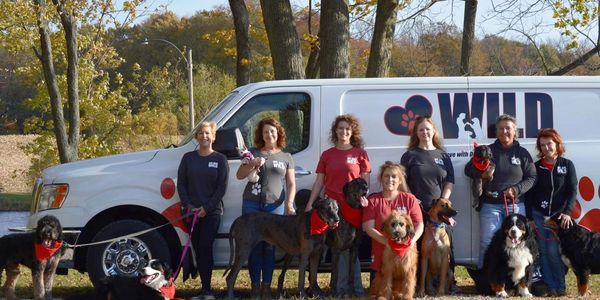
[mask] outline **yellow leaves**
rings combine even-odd
[[[240,61],[240,65],[245,66],[247,66],[251,64],[251,61],[249,59],[243,58]]]
[[[224,50],[225,55],[232,57],[236,57],[237,55],[237,53],[236,48],[226,47],[222,49]]]
[[[207,41],[217,45],[222,44],[220,45],[233,41],[235,38],[235,31],[233,30],[218,30],[211,34],[209,33],[203,35],[202,38]]]
[[[573,49],[578,47],[578,43],[577,40],[580,39],[579,33],[581,29],[592,24],[590,23],[598,21],[598,5],[596,0],[573,0],[566,2],[566,4],[559,0],[553,3],[554,12],[552,17],[555,18],[554,27],[559,30],[561,34],[570,40],[567,49]]]

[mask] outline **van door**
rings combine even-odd
[[[221,128],[239,128],[243,135],[245,144],[249,148],[253,148],[254,132],[259,121],[265,117],[272,117],[279,120],[286,131],[287,146],[284,151],[292,153],[294,160],[296,172],[296,190],[311,188],[314,181],[314,171],[316,167],[316,162],[320,154],[319,138],[315,134],[320,126],[316,111],[319,106],[320,98],[320,86],[303,86],[301,87],[284,87],[259,89],[242,96],[242,100],[227,114],[219,124]],[[219,265],[227,265],[229,258],[229,245],[226,239],[232,223],[241,213],[243,191],[247,181],[236,179],[236,173],[240,163],[238,159],[229,160],[230,173],[227,191],[224,200],[224,213],[215,250],[215,263]]]

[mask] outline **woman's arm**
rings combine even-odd
[[[288,169],[286,175],[286,183],[287,199],[285,209],[285,214],[288,215],[295,215],[294,202],[296,192],[295,171],[293,168],[292,169]]]
[[[418,240],[419,240],[423,233],[424,229],[424,222],[414,223],[415,230],[415,234],[411,241],[411,245],[414,246],[415,246]]]
[[[249,174],[251,170],[258,168],[264,163],[264,159],[260,157],[257,157],[252,160],[250,160],[248,164],[240,164],[240,165],[236,173],[236,175],[237,179],[241,180],[246,178]]]
[[[188,182],[187,177],[187,165],[186,156],[184,155],[181,160],[178,169],[177,188],[178,196],[179,194],[182,209],[186,209],[191,206],[191,199],[189,199],[187,183]]]
[[[317,173],[317,175],[313,184],[311,192],[308,203],[307,204],[305,210],[307,212],[312,210],[312,205],[320,193],[324,185],[324,176],[326,176],[322,173]]]
[[[387,246],[387,239],[381,232],[376,229],[375,228],[375,220],[368,220],[364,222],[363,223],[362,227],[365,232],[366,232],[368,236],[370,236],[373,240],[378,242],[385,246]]]
[[[443,186],[443,187],[441,195],[442,198],[450,199],[450,198],[452,191],[453,187],[453,183],[449,182],[445,182]]]

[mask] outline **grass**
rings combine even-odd
[[[31,193],[0,193],[0,211],[29,211],[31,204]]]
[[[53,293],[54,297],[62,298],[66,296],[89,292],[93,289],[87,274],[81,274],[76,271],[70,270],[67,276],[58,275],[55,277]],[[458,267],[456,277],[458,282],[458,286],[462,289],[463,295],[439,297],[436,299],[491,299],[489,298],[476,295],[473,282],[469,277],[464,267]],[[198,278],[192,279],[188,279],[184,284],[180,278],[176,281],[177,293],[178,297],[188,298],[198,293],[200,284]],[[21,277],[17,284],[17,297],[32,298],[31,277],[30,272],[27,268],[23,268]],[[237,280],[236,287],[236,295],[243,297],[250,295],[250,281],[246,270],[242,270]],[[288,271],[285,284],[286,293],[283,298],[294,299],[297,294],[297,271]],[[219,298],[226,296],[226,285],[225,280],[222,276],[224,270],[215,270],[213,274],[212,285]],[[577,293],[575,277],[571,271],[567,274],[567,287],[568,297],[561,297],[564,299],[575,297]],[[590,277],[590,292],[589,296],[600,295],[600,275],[594,275]],[[329,273],[320,273],[318,277],[319,286],[324,287],[325,292],[329,283]],[[363,285],[368,287],[368,274],[363,272]],[[279,275],[279,270],[276,270],[274,276],[273,289],[275,289],[277,276]]]

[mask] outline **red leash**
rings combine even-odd
[[[188,234],[188,239],[184,248],[180,259],[179,264],[173,276],[169,281],[172,284],[175,280],[177,278],[182,266],[184,260],[190,247],[193,231],[198,218],[199,211],[195,211],[191,226],[189,236]]]
[[[531,222],[532,224],[530,225],[534,227],[538,239],[548,241],[559,240],[559,238],[557,237],[546,238],[542,236],[542,234],[540,230],[535,223]],[[554,232],[553,235],[555,235]]]
[[[510,215],[509,214],[507,199],[505,192],[504,194],[503,192],[504,208],[505,206],[506,216]],[[516,213],[516,207],[515,200],[513,197],[512,199],[513,213]]]

